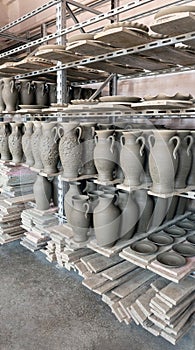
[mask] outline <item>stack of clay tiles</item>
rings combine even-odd
[[[35,177],[32,171],[21,166],[16,167],[10,164],[0,163],[0,181],[1,185],[0,204],[0,244],[4,244],[18,239],[22,237],[24,233],[24,229],[21,226],[21,214],[24,209],[29,206],[29,201],[34,201],[34,196],[32,193],[32,189]]]

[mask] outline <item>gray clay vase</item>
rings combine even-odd
[[[64,207],[66,218],[68,223],[70,223],[70,219],[72,208],[73,208],[72,197],[77,195],[77,196],[82,194],[80,188],[80,182],[76,181],[70,181],[69,184],[69,188],[66,194],[65,193],[64,202]]]
[[[88,201],[89,197],[84,195],[78,195],[72,197],[73,208],[72,208],[70,216],[70,224],[73,230],[73,238],[75,242],[83,242],[87,240],[88,238],[87,234],[88,234],[90,226],[90,219],[91,215],[89,213],[89,205]]]
[[[80,125],[82,129],[82,133],[81,137],[82,143],[82,161],[83,167],[82,165],[81,173],[85,175],[93,175],[97,173],[94,162],[94,159],[93,154],[94,156],[95,141],[94,137],[95,133],[95,123],[81,123]]]
[[[63,177],[68,178],[77,178],[81,167],[82,165],[81,161],[82,155],[82,149],[80,141],[82,129],[81,128],[77,122],[71,122],[67,123],[60,123],[60,125],[58,129],[58,134],[60,139],[59,144],[59,152],[60,158],[63,168]]]
[[[193,142],[191,150],[192,158],[192,162],[191,167],[187,181],[187,185],[191,186],[192,184],[194,187],[195,183],[195,131],[191,131],[191,134],[193,138]]]
[[[40,148],[40,143],[42,136],[42,125],[40,121],[33,121],[33,132],[31,138],[31,146],[32,152],[34,159],[34,168],[39,170],[43,169],[43,164],[41,159]]]
[[[97,130],[96,132],[95,141],[96,143],[94,151],[94,161],[98,174],[98,180],[101,181],[108,181],[113,180],[113,172],[115,168],[118,161],[118,156],[117,149],[115,146],[115,139],[113,135],[113,130]]]
[[[94,212],[93,220],[94,224],[94,230],[97,242],[100,246],[113,246],[115,242],[119,239],[120,233],[120,214],[121,212],[119,208],[114,204],[115,196],[111,195],[113,194],[101,194],[99,197],[99,201],[97,206],[95,207]]]
[[[24,128],[23,126],[24,132],[24,133],[22,137],[22,145],[23,151],[25,158],[25,164],[29,166],[33,166],[34,164],[34,159],[31,146],[31,138],[33,131],[33,124],[31,121],[27,121],[29,122],[24,123]]]
[[[19,90],[20,104],[23,105],[33,105],[35,101],[35,91],[34,86],[31,81],[27,79],[24,79],[19,82]]]
[[[154,207],[154,202],[152,196],[150,196],[147,194],[147,190],[142,189],[140,190],[134,191],[133,194],[135,201],[137,204],[139,209],[138,222],[136,229],[136,233],[134,234],[140,233],[144,233],[148,231],[149,227],[149,223],[151,219]]]
[[[14,78],[3,78],[2,81],[2,98],[5,104],[7,113],[8,112],[11,112],[16,110],[16,106],[18,102],[18,90],[16,86]]]
[[[51,183],[47,178],[40,175],[37,175],[37,178],[34,184],[33,189],[33,194],[34,192],[36,206],[38,210],[46,210],[50,208],[50,205],[52,193],[52,185]]]
[[[36,105],[44,106],[48,106],[49,104],[49,97],[48,86],[44,83],[46,82],[40,81],[34,81],[35,91],[35,101]]]
[[[8,138],[9,148],[12,155],[12,161],[15,163],[21,163],[23,158],[22,139],[22,123],[18,123],[17,122],[13,123],[10,123],[12,132],[11,133]]]
[[[149,167],[152,180],[153,184],[151,189],[156,193],[169,193],[173,192],[175,184],[175,175],[177,170],[178,164],[178,153],[177,151],[180,144],[180,138],[177,136],[175,136],[175,132],[171,130],[155,130],[152,135],[148,136],[148,141],[150,148],[149,163]]]
[[[189,134],[189,131],[185,130],[181,130],[177,132],[177,133],[180,138],[181,141],[180,146],[178,150],[178,166],[175,179],[175,188],[177,189],[181,189],[186,187],[187,183],[187,179],[191,168],[192,162],[192,154],[193,136]]]
[[[57,125],[56,122],[52,122],[46,123],[47,122],[42,122],[42,136],[40,142],[40,151],[41,159],[43,166],[43,171],[48,174],[53,174],[58,172],[57,166],[59,158],[58,141]]]
[[[1,80],[0,78],[0,112],[4,111],[5,109],[5,105],[4,101],[2,97],[3,82],[2,78]]]
[[[5,122],[0,122],[0,150],[1,160],[6,161],[11,160],[12,156],[10,152],[8,140],[9,136],[11,132],[11,128],[9,123]]]
[[[139,212],[138,206],[132,196],[132,193],[123,190],[119,190],[118,193],[118,207],[119,207],[121,211],[120,218],[120,223],[119,238],[125,239],[129,239],[133,236],[135,232],[135,228],[138,220]]]
[[[57,102],[57,87],[56,83],[47,83],[49,95],[49,103],[50,105]]]

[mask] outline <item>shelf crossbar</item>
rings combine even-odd
[[[169,38],[161,39],[156,40],[149,43],[124,49],[120,49],[107,54],[99,55],[92,57],[86,58],[81,60],[68,63],[51,67],[20,75],[17,75],[16,78],[23,78],[32,76],[41,75],[47,73],[55,72],[61,69],[66,69],[75,67],[80,66],[84,66],[91,63],[98,62],[105,60],[111,59],[116,57],[120,57],[131,54],[134,54],[148,50],[153,49],[160,47],[167,46],[178,43],[179,42],[186,42],[184,41],[195,39],[195,31],[189,33],[181,35],[174,36]]]

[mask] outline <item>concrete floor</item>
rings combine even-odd
[[[160,349],[167,350],[195,350],[195,326],[175,347],[160,337],[155,337],[133,323],[128,326],[119,323],[106,305],[102,302],[100,297],[85,288],[81,283],[81,279],[76,273],[56,268],[54,264],[48,263],[42,253],[32,253],[21,246],[18,241],[0,247],[0,350],[138,350],[156,350]]]

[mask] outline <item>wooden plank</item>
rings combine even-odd
[[[176,305],[184,299],[193,292],[195,291],[195,286],[194,279],[190,277],[185,278],[187,279],[182,280],[179,284],[171,283],[167,286],[158,292],[164,298],[171,302],[172,304]]]
[[[94,289],[94,292],[101,295],[109,291],[127,281],[131,278],[131,272],[127,274],[118,279],[113,281],[107,280],[106,281],[103,285],[99,287]],[[104,278],[103,276],[102,278]]]
[[[30,201],[34,202],[35,198],[33,193],[29,193],[31,194],[28,194],[12,198],[6,198],[4,199],[6,203],[10,204],[8,205],[20,204],[25,203]]]
[[[157,292],[158,292],[169,284],[170,282],[166,279],[162,277],[157,278],[155,281],[154,280],[151,284],[151,287]]]
[[[106,283],[107,281],[107,279],[99,274],[97,275],[96,275],[92,277],[88,278],[83,281],[82,282],[83,285],[89,289],[94,291],[99,287],[100,287]]]
[[[145,315],[145,316],[149,317],[150,314],[151,316],[151,312],[149,304],[151,299],[155,296],[155,291],[151,288],[149,288],[146,292],[145,294],[144,292],[141,296],[137,298],[136,302],[141,310]]]
[[[123,261],[123,260],[121,257],[117,256],[113,256],[112,258],[108,258],[99,254],[98,255],[97,257],[94,257],[88,261],[88,265],[92,271],[96,273],[104,270],[108,268],[116,265]],[[105,277],[107,278],[106,275]]]
[[[161,332],[161,336],[174,345],[175,345],[180,338],[184,336],[195,323],[195,317],[193,316],[192,315],[188,321],[187,321],[185,325],[177,335],[178,336],[167,334],[167,332],[163,331]]]
[[[114,280],[122,276],[131,271],[135,270],[137,267],[133,264],[132,264],[127,261],[122,261],[122,262],[116,265],[109,268],[110,269],[105,270],[102,272],[102,276],[103,276],[110,280]]]

